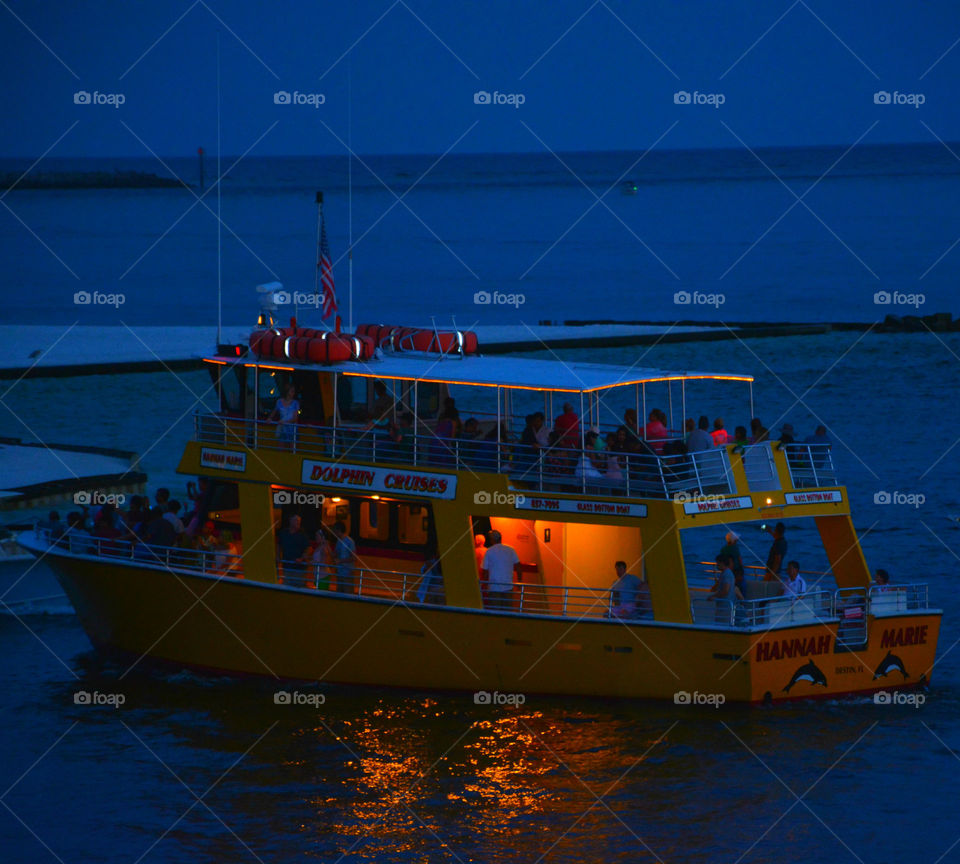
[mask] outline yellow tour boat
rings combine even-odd
[[[205,361],[217,388],[219,410],[199,414],[177,470],[204,479],[195,539],[172,546],[76,533],[20,538],[54,570],[93,646],[191,667],[290,680],[474,692],[476,701],[510,701],[536,694],[672,699],[679,703],[764,702],[925,686],[934,663],[941,612],[929,606],[926,585],[874,585],[851,518],[847,490],[838,483],[829,444],[727,443],[689,453],[655,406],[719,403],[718,389],[741,393],[727,410],[753,414],[751,376],[480,355],[474,334],[369,325],[349,335],[273,326],[269,298],[248,345],[222,345]],[[708,589],[698,568],[688,566],[683,537],[695,529],[711,529],[721,539],[732,524],[814,522],[828,566],[798,593],[786,592],[781,578],[743,578],[736,590]],[[613,429],[608,449],[598,451],[594,438]]]

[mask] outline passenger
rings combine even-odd
[[[430,445],[431,461],[440,464],[452,464],[454,460],[454,446],[453,442],[456,438],[459,422],[459,417],[455,408],[446,407],[441,414],[434,431],[434,438]]]
[[[690,435],[696,431],[696,423],[693,418],[686,418],[684,425],[684,432],[683,439],[686,444],[689,440]]]
[[[474,536],[475,549],[474,552],[477,572],[479,577],[482,568],[483,559],[486,552],[486,539],[484,535],[479,533]]]
[[[658,409],[653,409],[650,413],[644,431],[644,439],[649,442],[655,454],[659,455],[663,453],[664,446],[663,442],[668,436],[668,431],[665,424],[665,415]]]
[[[67,528],[63,535],[62,540],[70,552],[78,554],[93,554],[96,550],[96,543],[84,525],[84,516],[79,510],[67,514]]]
[[[879,568],[875,571],[874,580],[877,592],[886,592],[896,590],[894,586],[891,586],[888,572],[884,569]]]
[[[820,444],[829,446],[831,442],[827,434],[827,431],[825,425],[818,425],[815,430],[814,434],[807,437],[804,441],[804,443],[811,444]]]
[[[557,432],[565,447],[579,448],[580,444],[579,439],[580,435],[579,418],[570,403],[565,403],[562,409],[562,413],[555,419],[554,430]]]
[[[278,399],[274,408],[268,418],[268,422],[277,422],[277,440],[285,447],[293,448],[295,444],[296,425],[300,410],[300,405],[296,397],[296,387],[292,383],[285,388],[284,396]]]
[[[488,536],[488,547],[483,559],[481,570],[481,580],[487,584],[487,608],[501,610],[511,610],[513,605],[514,583],[514,575],[519,580],[521,576],[521,566],[516,550],[502,543],[502,535],[498,530],[492,530]]]
[[[710,450],[714,447],[714,441],[709,431],[709,421],[707,415],[703,415],[699,417],[697,429],[690,433],[687,440],[687,448],[688,452],[698,452]]]
[[[613,472],[617,475],[617,483],[622,481],[629,465],[629,454],[635,449],[637,439],[631,440],[629,429],[621,424],[609,437],[607,450],[611,455],[607,458],[616,463],[612,472],[609,463],[607,473],[609,478]]]
[[[139,495],[133,495],[130,500],[130,506],[128,510],[124,515],[125,522],[128,533],[136,535],[141,527],[147,512],[145,505],[147,503],[147,499]]]
[[[784,581],[784,596],[791,597],[799,597],[807,591],[807,585],[804,579],[800,575],[800,568],[797,561],[793,560],[787,564],[787,577]]]
[[[408,411],[404,411],[400,415],[397,422],[397,428],[400,434],[400,442],[394,441],[398,445],[400,462],[413,462],[414,444],[413,430],[414,418],[412,413]]]
[[[610,433],[607,438],[606,457],[605,455],[606,464],[604,473],[604,477],[607,482],[613,485],[622,485],[625,481],[625,454],[617,448],[617,444],[616,433]]]
[[[641,490],[658,487],[660,483],[660,473],[659,462],[651,446],[645,440],[637,439],[632,442],[632,446],[626,460],[631,492],[635,493]]]
[[[611,617],[622,618],[634,618],[637,612],[637,597],[641,582],[640,578],[627,572],[627,565],[623,560],[615,562],[616,579],[611,588],[611,607],[610,611]]]
[[[746,446],[750,443],[747,432],[746,427],[742,426],[736,426],[733,439],[733,444],[738,447],[742,447]]]
[[[225,530],[221,532],[214,564],[215,572],[219,575],[241,577],[240,566],[239,548],[233,538],[233,531]]]
[[[382,445],[384,459],[400,462],[411,462],[413,457],[413,440],[411,431],[413,420],[412,414],[404,411],[395,421],[391,419],[387,421],[385,432],[385,441]]]
[[[341,593],[354,594],[356,559],[356,545],[352,538],[347,534],[345,525],[342,521],[338,521],[331,527],[336,540],[334,551],[334,557],[336,564],[336,590]]]
[[[638,422],[637,411],[633,409],[627,409],[624,413],[624,425],[627,431],[628,440],[632,443],[641,439]]]
[[[585,449],[580,454],[578,463],[575,472],[575,476],[578,481],[585,479],[588,483],[602,481],[604,476],[605,464],[602,472],[599,466],[601,457],[595,452],[595,441],[598,435],[592,430],[586,434],[584,442]]]
[[[479,470],[490,472],[496,472],[506,465],[506,446],[501,459],[498,463],[498,454],[501,444],[498,440],[498,429],[495,425],[474,447],[477,457],[477,466]],[[507,440],[504,427],[500,426],[500,441],[504,442]]]
[[[310,543],[308,537],[301,529],[301,516],[294,514],[289,517],[287,529],[279,532],[277,538],[279,554],[283,569],[283,583],[295,587],[304,587],[306,571],[305,562]]]
[[[386,385],[381,380],[375,380],[373,385],[374,397],[370,421],[370,425],[377,425],[395,419],[395,401],[388,391]]]
[[[561,439],[557,431],[552,431],[549,438],[549,446],[544,456],[545,460],[544,477],[549,481],[562,483],[568,481],[568,476],[573,472],[575,452],[563,447]]]
[[[687,449],[685,443],[680,440],[674,440],[663,443],[663,457],[661,461],[663,477],[672,492],[678,488],[686,489],[691,478],[689,465],[687,461]],[[662,482],[657,475],[656,483]]]
[[[729,601],[730,607],[727,602],[718,602],[715,619],[719,623],[729,623],[731,607],[735,607],[738,600],[742,601],[743,597],[735,583],[735,579],[732,569],[732,560],[730,556],[718,556],[718,564],[720,568],[720,573],[714,587],[707,595],[708,599],[720,601]]]
[[[723,419],[718,417],[714,421],[714,428],[711,434],[715,446],[725,446],[732,442],[732,438],[728,432],[724,427],[724,423]]]
[[[479,423],[476,418],[471,417],[464,423],[459,446],[460,459],[463,464],[473,467],[478,467],[478,458],[482,450],[477,444],[481,437]]]
[[[186,521],[186,530],[189,537],[194,537],[201,529],[207,518],[209,506],[213,491],[209,479],[205,477],[199,477],[196,485],[191,480],[187,485],[187,495],[193,506],[192,513]]]
[[[813,465],[814,469],[818,471],[827,468],[829,464],[829,455],[831,447],[831,443],[825,426],[820,425],[815,428],[815,433],[805,439],[804,443],[809,445]]]
[[[767,526],[762,526],[774,539],[771,545],[766,564],[765,581],[775,581],[780,579],[782,566],[787,553],[788,546],[785,536],[785,526],[781,521],[772,529]]]
[[[768,440],[769,434],[768,430],[763,425],[759,418],[753,418],[750,422],[751,434],[750,443],[755,444],[764,442]]]
[[[538,445],[541,449],[549,446],[549,437],[551,430],[546,426],[544,413],[540,410],[533,413],[533,424]]]
[[[51,541],[54,541],[64,533],[65,529],[61,522],[59,513],[55,510],[49,512],[47,519],[38,522],[37,527],[48,534]]]
[[[179,517],[179,513],[181,506],[178,501],[173,500],[168,502],[167,511],[163,516],[172,526],[178,540],[184,533],[185,529],[183,523]]]
[[[425,561],[421,571],[421,580],[416,597],[420,603],[431,603],[438,604],[443,603],[443,586],[440,562],[436,547],[432,546],[427,549]]]
[[[797,448],[790,446],[795,444],[794,430],[792,424],[784,424],[781,431],[778,448],[785,449],[788,464],[799,485],[804,485],[804,468],[809,472],[810,465],[805,453],[798,452]]]
[[[155,508],[151,512],[145,528],[144,539],[147,545],[158,547],[171,547],[175,545],[177,536],[172,524]]]
[[[471,416],[464,424],[461,437],[465,440],[477,440],[480,436],[480,429],[478,420]]]
[[[158,516],[163,516],[167,511],[167,505],[169,501],[170,495],[169,489],[165,487],[159,487],[155,494],[155,505],[152,509],[152,512],[156,512]]]
[[[217,544],[218,540],[215,523],[208,519],[203,525],[200,533],[196,539],[196,547],[203,551],[210,551],[214,550]]]
[[[403,440],[403,435],[398,424],[392,419],[387,421],[384,431],[384,438],[378,446],[378,451],[381,457],[387,461],[401,461],[399,457],[400,449],[400,445]]]
[[[517,449],[515,460],[515,470],[519,471],[522,479],[525,475],[534,476],[539,460],[539,453],[540,447],[537,437],[536,414],[526,415],[526,424],[521,436],[520,445]]]
[[[325,528],[321,525],[315,533],[312,551],[309,556],[309,561],[313,571],[313,585],[308,584],[309,587],[325,591],[329,590],[331,571],[331,553],[330,546]]]
[[[721,549],[718,557],[730,556],[732,562],[731,569],[733,570],[736,583],[742,594],[746,595],[744,588],[745,573],[740,550],[738,543],[740,538],[738,534],[733,531],[729,531],[725,537],[725,544]]]
[[[448,437],[459,438],[462,432],[462,425],[458,409],[455,404],[455,398],[447,396],[444,400],[444,408],[441,416],[447,415],[453,423],[453,434]]]

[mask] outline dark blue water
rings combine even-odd
[[[355,318],[424,322],[430,315],[455,316],[460,324],[592,318],[815,321],[880,319],[888,313],[954,311],[960,227],[954,204],[960,194],[960,164],[943,145],[934,144],[838,147],[677,151],[602,153],[551,154],[369,157],[352,162]],[[6,209],[0,216],[7,320],[27,323],[206,323],[216,319],[217,232],[215,191],[198,204],[192,192],[182,188],[157,190],[14,191],[4,200],[30,230]],[[313,291],[316,218],[314,192],[325,190],[327,226],[342,310],[347,320],[347,253],[350,219],[348,164],[345,158],[260,158],[252,154],[231,168],[222,185],[224,321],[241,324],[253,319],[253,285],[276,278],[292,290]],[[46,161],[36,170],[143,170],[198,183],[196,159],[172,158],[165,164],[151,159]],[[120,309],[74,306],[73,294],[81,290],[124,294]],[[494,289],[525,296],[521,308],[475,305],[475,292]],[[722,305],[675,305],[674,294],[684,291],[723,296]],[[879,291],[915,297],[899,306],[874,303]],[[637,183],[637,194],[625,196],[617,183],[622,178]],[[7,161],[3,170],[25,170],[29,164]],[[224,157],[225,172],[236,160]]]
[[[204,862],[239,861],[728,861],[954,861],[960,828],[954,814],[960,786],[960,639],[957,564],[960,504],[957,499],[960,411],[951,395],[960,362],[960,336],[841,334],[815,337],[564,352],[564,357],[689,368],[723,368],[756,374],[756,411],[772,430],[787,420],[804,436],[819,419],[829,425],[869,566],[885,566],[897,581],[929,581],[932,597],[945,611],[938,661],[923,707],[879,706],[865,699],[760,708],[693,709],[667,704],[530,697],[522,708],[475,707],[470,696],[327,687],[323,708],[276,706],[271,683],[203,678],[177,670],[125,666],[94,654],[72,616],[0,618],[0,650],[5,659],[0,699],[0,847],[2,861]],[[166,374],[20,382],[6,398],[30,427],[44,430],[52,441],[82,429],[87,441],[145,451],[144,466],[156,482],[183,483],[170,473],[190,424],[171,425],[206,386],[203,373],[189,373],[182,382]],[[722,413],[730,426],[748,419],[745,393],[734,388],[714,397],[705,389],[688,391],[692,413]],[[816,565],[816,531],[805,525],[791,531],[791,554]],[[122,693],[121,708],[74,705],[74,692]],[[924,495],[919,507],[874,504],[880,490]]]

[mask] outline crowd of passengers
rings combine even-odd
[[[661,469],[665,480],[681,482],[691,474],[689,455],[731,445],[743,447],[768,441],[771,436],[759,418],[753,418],[748,427],[736,426],[731,434],[720,417],[711,424],[707,416],[686,419],[683,431],[669,429],[667,414],[657,407],[650,412],[647,423],[640,427],[636,410],[626,409],[621,424],[604,435],[596,428],[584,429],[572,404],[566,402],[551,426],[541,410],[527,415],[519,439],[512,435],[504,422],[484,428],[475,416],[462,420],[454,399],[448,396],[432,428],[422,420],[417,430],[413,413],[396,403],[383,382],[375,380],[372,410],[357,417],[364,424],[351,448],[358,449],[367,434],[376,434],[376,457],[385,461],[411,462],[415,460],[438,465],[460,465],[486,471],[496,471],[506,467],[515,475],[541,476],[559,484],[570,480],[598,486],[626,484],[628,475],[631,485],[660,484]],[[279,440],[294,443],[300,406],[294,387],[290,386],[269,417],[278,424]],[[802,442],[797,441],[792,425],[784,424],[777,439],[793,466],[802,467],[805,456],[790,451],[790,444],[822,445],[825,453],[831,443],[822,424]],[[826,464],[822,456],[815,467]]]
[[[787,560],[788,544],[785,524],[780,522],[772,527],[762,526],[772,539],[764,567],[755,567],[754,578],[749,579],[743,561],[739,534],[732,530],[726,534],[725,541],[716,558],[715,579],[706,596],[708,600],[720,601],[717,606],[717,621],[727,621],[732,608],[738,621],[744,620],[742,605],[745,601],[781,597],[797,600],[810,590],[817,590],[823,575],[811,587],[802,575],[800,563],[796,560]],[[871,586],[876,594],[899,590],[903,586],[892,585],[887,569],[877,568]],[[848,604],[854,608],[862,605],[862,601],[852,596]],[[764,583],[764,590],[759,590],[760,583]]]
[[[161,556],[158,550],[172,548],[211,553],[212,569],[227,573],[238,568],[240,548],[233,532],[228,529],[217,530],[214,522],[207,519],[210,490],[209,481],[200,477],[197,484],[189,482],[186,488],[190,509],[186,510],[178,500],[171,499],[169,489],[161,487],[156,490],[153,505],[148,496],[132,495],[125,509],[125,496],[115,496],[92,509],[79,494],[74,498],[80,509],[68,513],[64,525],[57,511],[52,511],[38,527],[47,531],[52,539],[76,553],[132,554],[136,558],[147,560]]]

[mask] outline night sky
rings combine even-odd
[[[231,154],[281,155],[356,153],[413,153],[619,150],[721,147],[958,140],[960,132],[955,90],[960,74],[960,5],[954,2],[893,3],[761,2],[625,2],[618,0],[443,2],[432,0],[255,3],[208,0],[145,4],[125,2],[57,3],[5,0],[0,4],[3,80],[0,155],[35,158],[48,151],[50,156],[107,156],[190,155],[202,143],[211,154],[216,148],[217,31],[220,35],[222,82],[222,151]],[[902,104],[875,104],[876,92],[898,94]],[[475,93],[498,94],[502,104],[475,104]],[[274,94],[286,92],[302,104],[276,104]],[[74,104],[79,92],[102,104]],[[679,92],[691,93],[691,104],[676,104]]]

